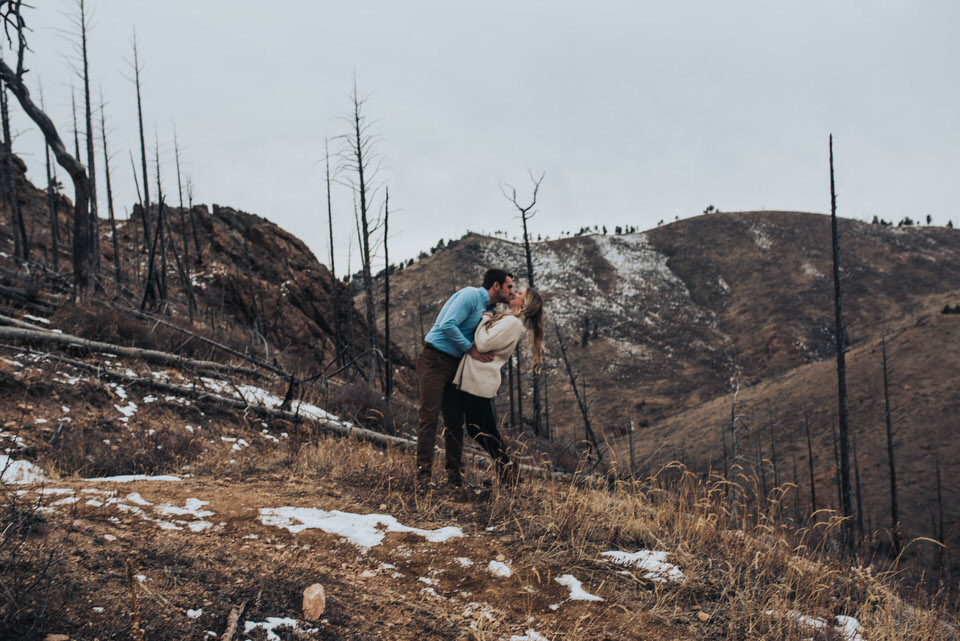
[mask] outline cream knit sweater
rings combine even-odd
[[[491,353],[495,356],[492,361],[485,363],[466,355],[462,357],[453,382],[463,391],[483,398],[494,398],[501,383],[500,370],[512,353],[523,334],[524,328],[522,321],[514,316],[505,316],[488,329],[485,326],[488,319],[484,317],[477,329],[474,338],[474,344],[480,353]]]

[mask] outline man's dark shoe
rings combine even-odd
[[[463,474],[450,474],[448,477],[448,481],[451,486],[457,488],[464,487],[465,483],[465,479]]]

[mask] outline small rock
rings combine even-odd
[[[712,616],[708,613],[701,611],[699,612],[698,612],[697,616],[699,620],[704,622],[708,621],[711,617]]]
[[[498,554],[495,558],[496,561],[500,562],[504,562],[506,559],[506,557],[502,554]]]
[[[321,617],[325,610],[326,601],[323,585],[316,583],[305,589],[303,595],[303,603],[302,607],[303,613],[303,618],[308,621],[316,621]]]
[[[117,537],[111,534],[104,534],[103,536],[104,540],[109,541],[107,542],[112,542],[117,540]]]
[[[48,634],[44,637],[44,641],[69,641],[70,639],[69,635],[63,634]]]
[[[387,507],[385,503],[381,503],[379,506],[379,509],[382,510],[386,510]]]

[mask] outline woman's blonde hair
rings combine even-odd
[[[515,311],[508,311],[495,316],[485,322],[484,328],[488,329],[500,320],[508,316],[518,317],[523,323],[525,327],[531,330],[531,340],[533,355],[534,372],[539,375],[542,366],[544,351],[543,347],[544,329],[544,314],[542,297],[537,290],[529,286],[525,291],[523,304]]]

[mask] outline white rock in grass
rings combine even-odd
[[[326,601],[324,588],[321,584],[315,583],[305,589],[303,593],[303,602],[302,604],[303,618],[309,621],[316,621],[322,616],[325,610]]]
[[[580,581],[570,574],[566,574],[555,578],[556,582],[569,588],[570,592],[569,600],[594,601],[603,601],[604,599],[598,596],[589,593],[584,590]]]

